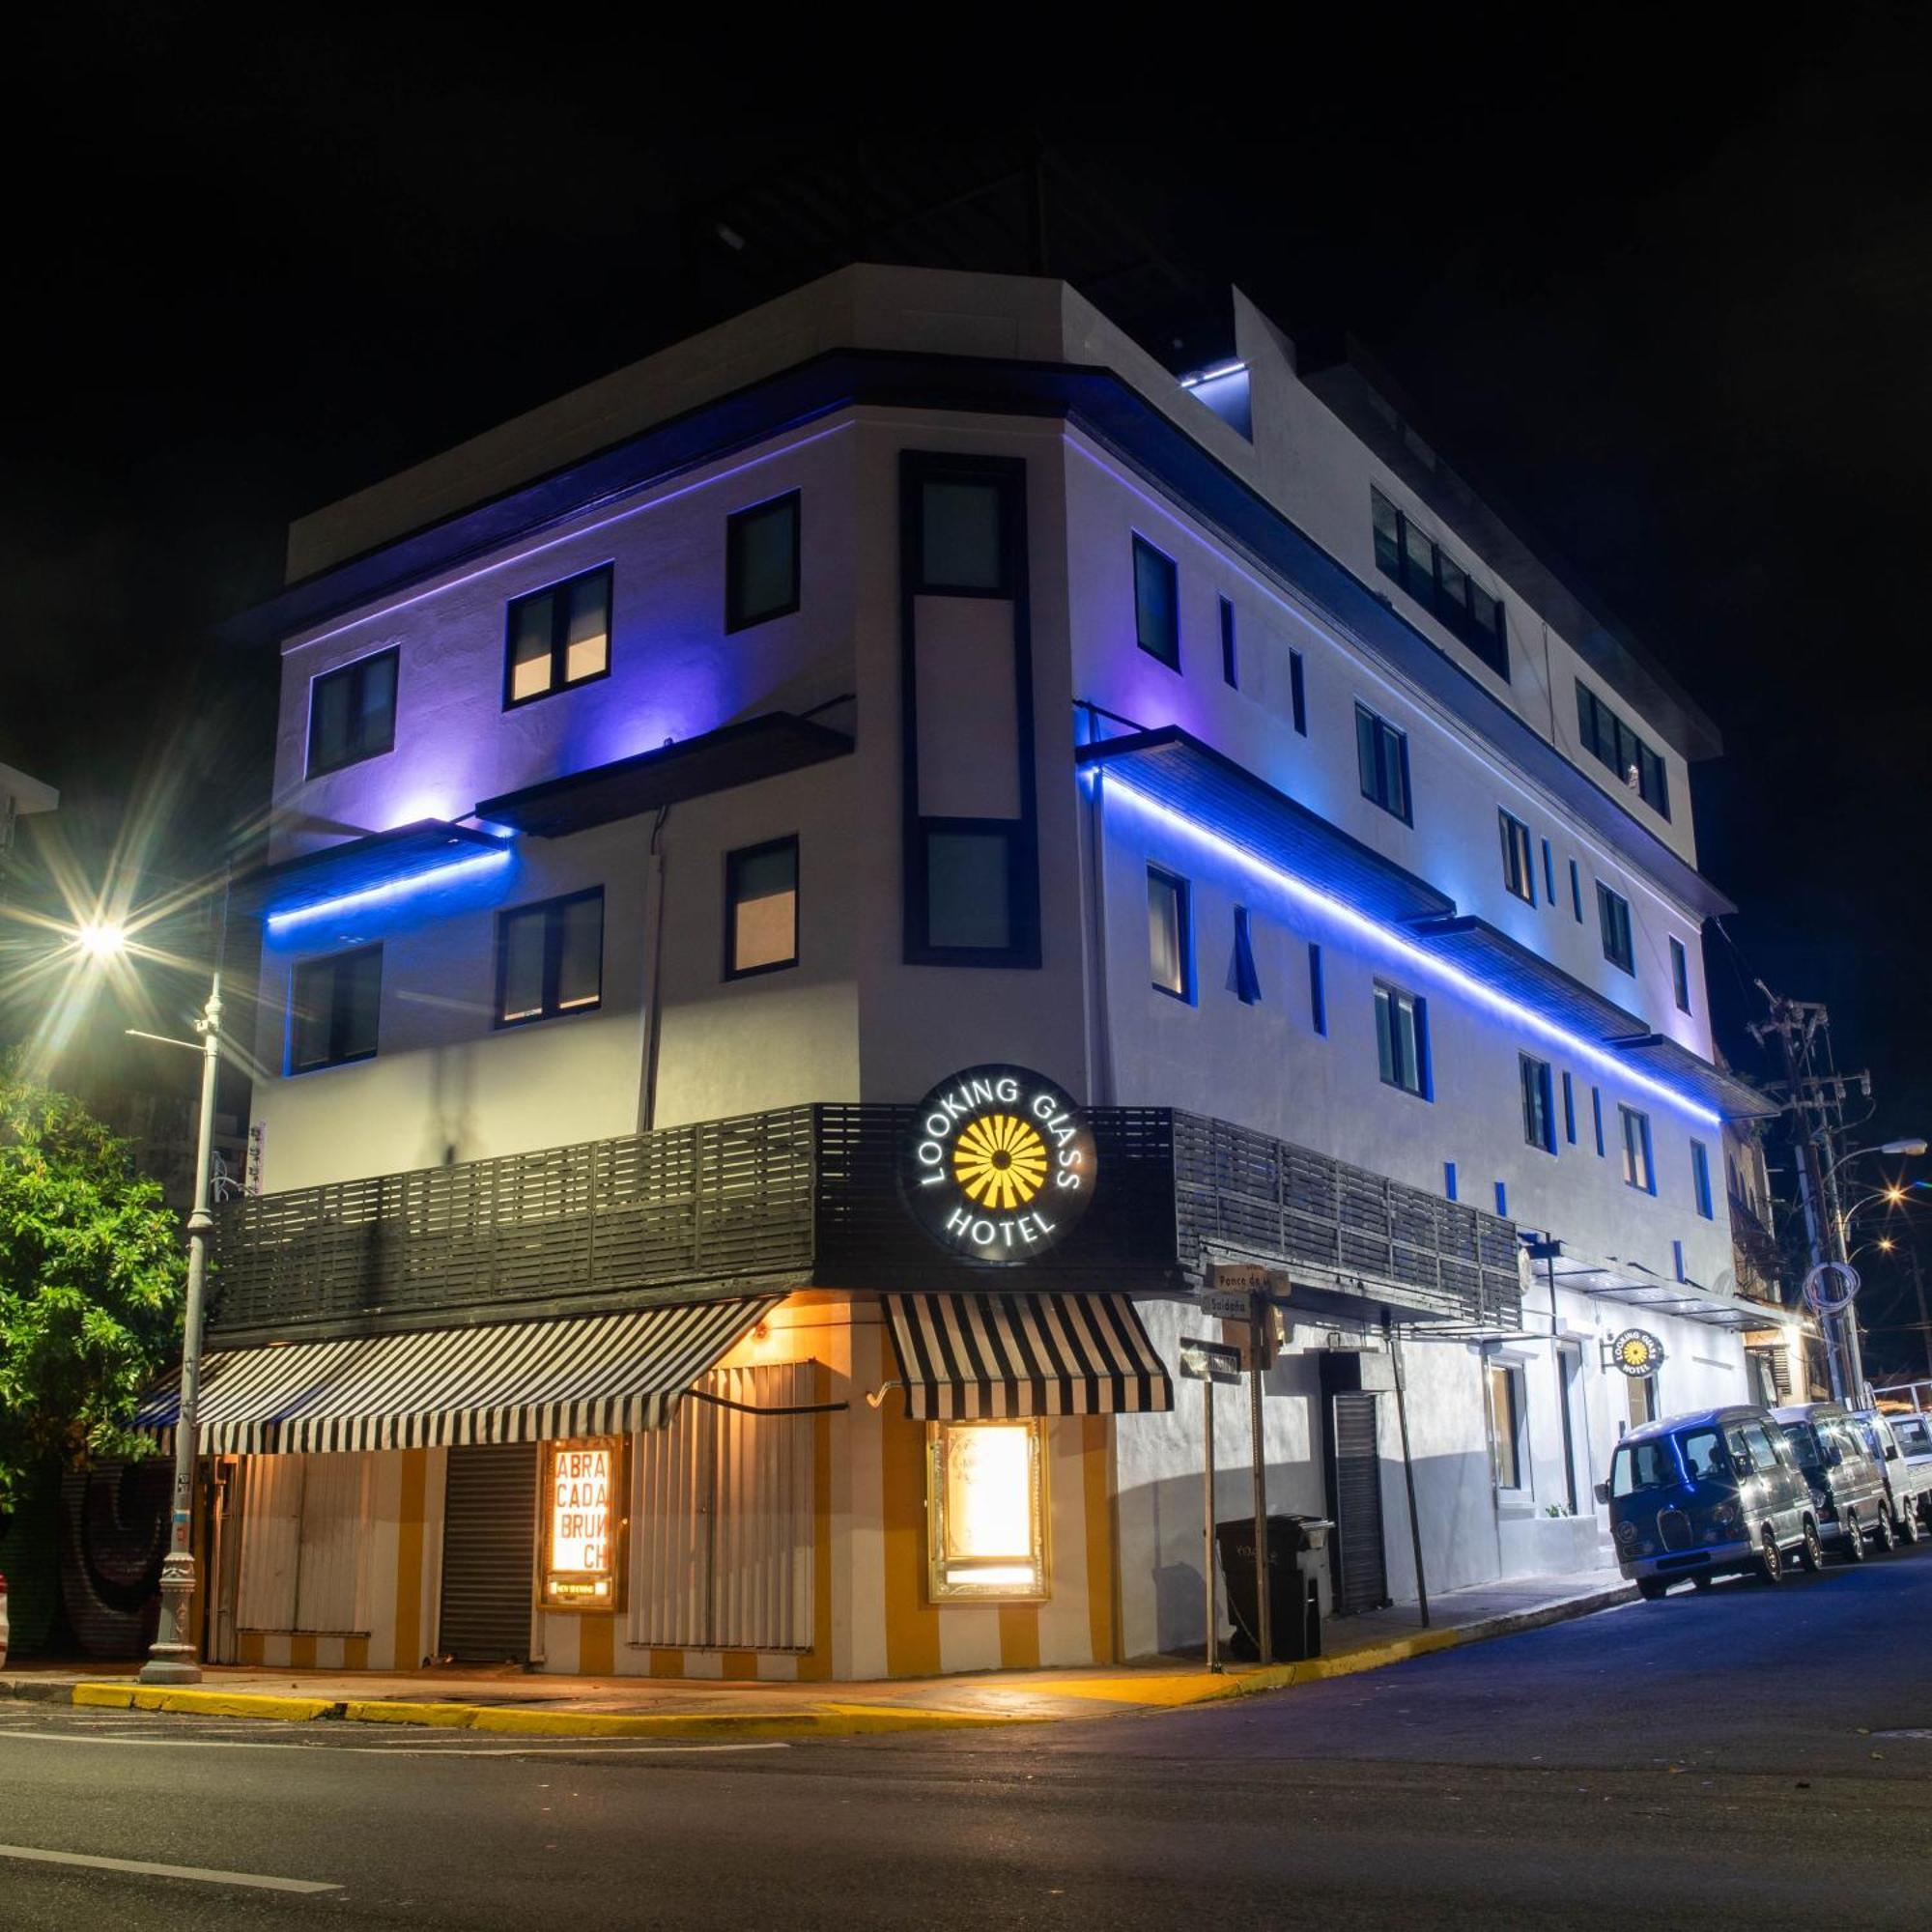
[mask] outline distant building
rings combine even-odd
[[[1415,1594],[1390,1339],[1405,1374],[1421,1543],[1431,1588],[1605,1560],[1592,1485],[1631,1422],[1751,1394],[1743,1335],[1779,1318],[1736,1296],[1725,1126],[1766,1103],[1712,1061],[1700,933],[1726,901],[1697,870],[1688,769],[1719,737],[1674,685],[1447,469],[1350,362],[1312,366],[1244,300],[1228,362],[1180,382],[1060,282],[855,267],[679,345],[296,525],[286,593],[259,621],[285,663],[275,793],[288,832],[267,877],[249,1200],[224,1209],[204,1416],[224,1508],[211,1566],[215,1656],[332,1666],[514,1657],[558,1671],[843,1678],[1116,1659],[1202,1642],[1201,1391],[1179,1357],[1256,1284],[1269,1294],[1264,1412],[1271,1506],[1338,1520],[1324,1599],[1339,1613]],[[1222,1393],[1223,1517],[1247,1509],[1244,1397]]]
[[[55,788],[31,778],[10,766],[0,764],[0,898],[6,894],[18,823],[25,816],[55,810],[58,807],[59,795]]]

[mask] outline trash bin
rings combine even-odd
[[[1321,1655],[1321,1612],[1316,1560],[1324,1549],[1332,1521],[1320,1518],[1282,1513],[1267,1518],[1270,1611],[1273,1661],[1300,1661]],[[1254,1521],[1248,1517],[1216,1524],[1216,1538],[1235,1638],[1230,1647],[1233,1655],[1251,1660],[1259,1657]]]

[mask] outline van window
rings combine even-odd
[[[1676,1486],[1679,1479],[1667,1437],[1638,1443],[1619,1445],[1613,1461],[1610,1488],[1613,1497],[1622,1497],[1642,1490]]]
[[[1923,1419],[1917,1417],[1895,1419],[1892,1423],[1894,1436],[1906,1456],[1911,1457],[1932,1454],[1932,1427]]]
[[[1743,1425],[1741,1432],[1745,1441],[1747,1452],[1760,1471],[1768,1471],[1775,1467],[1777,1462],[1776,1441],[1761,1422],[1749,1421]]]
[[[1686,1479],[1693,1483],[1718,1479],[1726,1472],[1726,1459],[1719,1433],[1710,1427],[1686,1432],[1679,1440]]]
[[[1784,1424],[1785,1432],[1803,1466],[1812,1471],[1825,1467],[1825,1459],[1818,1434],[1809,1422],[1797,1421]]]

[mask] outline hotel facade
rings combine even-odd
[[[274,852],[248,903],[264,923],[247,1197],[223,1208],[202,1402],[204,1647],[215,1661],[406,1668],[436,1658],[607,1674],[850,1679],[1122,1660],[1203,1643],[1202,1384],[1179,1373],[1182,1338],[1221,1339],[1229,1291],[1258,1292],[1267,1506],[1337,1523],[1320,1588],[1331,1615],[1431,1590],[1611,1561],[1593,1488],[1620,1430],[1648,1415],[1757,1397],[1793,1343],[1784,1315],[1735,1293],[1722,1136],[1765,1102],[1712,1062],[1700,934],[1725,902],[1697,870],[1688,764],[1719,750],[1710,723],[1439,464],[1349,362],[1314,367],[1238,294],[1229,360],[1179,381],[1062,283],[857,266],[667,351],[296,525],[286,591],[254,624],[283,653]],[[1247,1391],[1220,1390],[1221,1517],[1251,1508]]]

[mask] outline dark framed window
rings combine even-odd
[[[498,914],[496,1025],[505,1027],[596,1009],[601,1003],[604,911],[604,894],[601,886]]]
[[[608,675],[611,664],[611,566],[605,565],[510,601],[507,611],[505,707],[510,708]]]
[[[1561,1074],[1561,1085],[1565,1141],[1571,1145],[1576,1145],[1577,1140],[1577,1115],[1573,1075],[1567,1070]]]
[[[1405,823],[1413,824],[1406,735],[1358,702],[1356,706],[1356,724],[1361,789],[1363,795]]]
[[[1222,596],[1218,601],[1222,664],[1224,681],[1230,688],[1238,688],[1237,643],[1235,607],[1229,598]]]
[[[1135,533],[1132,548],[1136,637],[1139,647],[1178,672],[1180,668],[1179,617],[1178,569],[1173,559]]]
[[[1691,1011],[1688,952],[1683,943],[1674,936],[1670,936],[1668,941],[1670,956],[1674,1003],[1679,1010],[1688,1014]]]
[[[1459,1182],[1457,1165],[1454,1160],[1446,1160],[1444,1164],[1444,1193],[1447,1200],[1454,1202],[1459,1199]]]
[[[920,956],[925,963],[1025,964],[1037,944],[1019,925],[1020,908],[1029,900],[1016,882],[1023,857],[1022,821],[929,817],[923,820],[924,897],[923,929],[919,936]]]
[[[1547,902],[1553,906],[1556,898],[1556,891],[1552,849],[1549,839],[1546,838],[1541,840],[1545,893]]]
[[[1514,895],[1533,906],[1536,902],[1536,894],[1532,840],[1528,826],[1506,810],[1499,809],[1498,816],[1502,849],[1503,872],[1506,889]]]
[[[1312,1032],[1319,1037],[1325,1037],[1328,1031],[1325,998],[1325,981],[1322,950],[1320,944],[1311,942],[1308,947],[1310,1011]]]
[[[1626,1184],[1652,1195],[1656,1192],[1650,1117],[1646,1114],[1619,1103],[1623,1175]]]
[[[1553,1154],[1557,1150],[1553,1096],[1553,1076],[1550,1065],[1526,1054],[1520,1054],[1520,1076],[1524,1144]]]
[[[1574,915],[1577,923],[1582,923],[1584,916],[1580,880],[1580,870],[1577,861],[1572,858],[1569,862],[1569,877]]]
[[[1377,568],[1393,581],[1457,637],[1477,658],[1505,681],[1510,675],[1504,609],[1499,600],[1485,590],[1450,554],[1422,532],[1381,492],[1372,490],[1372,510]]]
[[[317,677],[312,681],[306,773],[312,779],[393,750],[400,651],[391,647]]]
[[[1666,820],[1670,815],[1666,770],[1661,756],[1580,680],[1577,686],[1579,740],[1583,749],[1616,776],[1625,788],[1635,792]]]
[[[799,959],[798,927],[799,856],[795,835],[727,853],[725,863],[724,976],[728,980],[793,967]]]
[[[1148,869],[1148,893],[1151,978],[1154,989],[1190,1004],[1194,998],[1193,953],[1188,882],[1151,865]]]
[[[949,473],[937,461],[918,484],[918,518],[914,549],[916,588],[922,593],[1008,597],[1015,594],[1011,562],[1014,548],[1009,525],[1009,493],[994,477]]]
[[[1603,952],[1605,959],[1627,974],[1634,974],[1634,941],[1630,906],[1628,900],[1599,881],[1597,887]]]
[[[383,948],[379,944],[298,963],[293,972],[287,1069],[293,1074],[368,1059],[378,1052]]]
[[[1707,1220],[1715,1219],[1708,1147],[1703,1143],[1692,1140],[1690,1146],[1694,1205],[1699,1216]]]
[[[1234,910],[1234,975],[1236,997],[1242,1004],[1251,1005],[1259,1003],[1262,996],[1253,945],[1251,917],[1248,907],[1236,906]]]
[[[1304,659],[1300,651],[1291,649],[1289,662],[1291,703],[1293,728],[1299,735],[1308,736]]]
[[[732,633],[798,611],[800,603],[800,492],[794,492],[730,514],[726,521],[726,560],[725,630]]]
[[[1425,1099],[1434,1099],[1430,1060],[1426,999],[1378,980],[1373,985],[1380,1076],[1383,1082]]]
[[[1595,1151],[1598,1157],[1605,1157],[1606,1148],[1601,1094],[1601,1090],[1593,1086],[1591,1090],[1591,1107]]]

